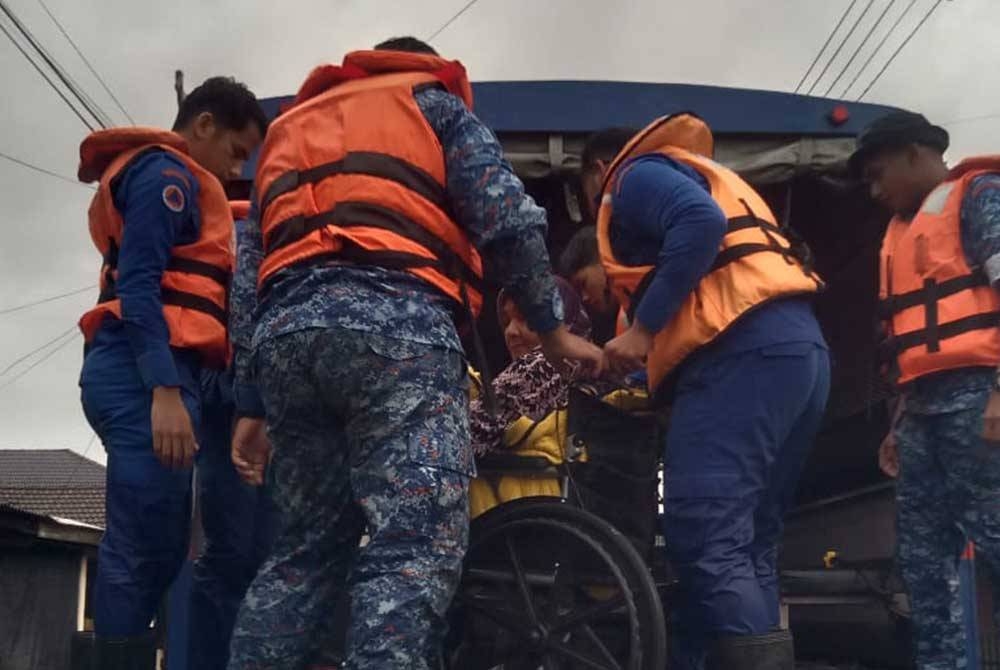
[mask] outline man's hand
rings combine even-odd
[[[605,366],[616,373],[624,376],[643,368],[648,354],[652,347],[654,334],[636,320],[626,332],[608,342],[604,347]]]
[[[565,325],[560,325],[558,328],[540,336],[542,351],[547,361],[559,370],[564,370],[566,361],[576,361],[593,377],[599,377],[603,372],[603,356],[600,348],[583,338],[569,332]]]
[[[1000,443],[1000,392],[994,390],[990,396],[984,413],[983,422],[983,429],[982,436],[985,441],[993,443]]]
[[[154,453],[163,466],[172,469],[186,469],[192,466],[195,453],[198,448],[191,420],[182,398],[180,389],[175,387],[157,387],[153,389],[151,415],[151,421]]]
[[[265,468],[270,458],[271,446],[266,433],[266,425],[263,419],[243,417],[237,420],[233,433],[231,457],[238,473],[245,482],[254,486],[259,486],[263,484],[263,477]]]
[[[898,476],[900,467],[899,465],[898,446],[895,437],[894,430],[892,428],[882,442],[879,451],[879,465],[881,470],[889,477],[894,478]]]

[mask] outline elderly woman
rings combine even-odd
[[[481,455],[489,451],[502,448],[504,432],[509,425],[523,416],[538,420],[567,405],[569,388],[576,380],[577,369],[571,367],[561,372],[547,362],[542,353],[538,335],[530,329],[511,298],[501,291],[497,303],[499,319],[512,362],[493,382],[492,386],[497,402],[496,412],[491,414],[481,399],[471,402],[471,427],[472,443],[476,454]],[[578,294],[568,282],[557,276],[556,281],[562,298],[565,314],[564,321],[571,333],[590,339],[591,324]]]

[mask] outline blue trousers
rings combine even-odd
[[[90,424],[103,443],[107,453],[106,530],[99,547],[94,597],[95,631],[98,636],[120,637],[137,635],[147,630],[165,593],[182,565],[188,546],[190,523],[191,470],[174,471],[161,466],[153,453],[150,414],[153,394],[142,383],[133,353],[123,334],[101,330],[86,354],[80,383],[83,409]],[[200,395],[197,363],[178,354],[176,361],[182,382],[182,396],[194,425],[200,422]]]
[[[682,372],[678,385],[665,452],[665,533],[668,557],[678,574],[680,590],[672,621],[672,669],[703,668],[705,653],[714,637],[764,634],[779,624],[779,598],[777,549],[783,528],[783,518],[793,500],[799,477],[823,416],[830,388],[828,351],[812,343],[779,344],[725,357],[704,357]]]
[[[228,663],[230,639],[240,603],[270,547],[274,515],[269,498],[264,488],[252,487],[241,481],[231,461],[230,449],[234,410],[231,394],[231,375],[207,372],[202,375],[203,389],[203,413],[196,466],[199,506],[205,543],[194,565],[190,606],[190,640],[189,670],[222,670]]]

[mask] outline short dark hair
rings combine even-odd
[[[208,79],[189,93],[182,101],[173,127],[175,131],[183,129],[195,120],[202,112],[210,112],[218,124],[230,130],[243,131],[251,122],[258,128],[262,136],[266,134],[268,123],[267,118],[256,97],[245,85],[231,77],[217,76]]]
[[[630,140],[638,133],[637,129],[625,127],[612,127],[595,132],[587,138],[581,157],[581,166],[583,170],[587,170],[599,161],[610,162],[616,157]]]
[[[574,234],[561,254],[559,261],[561,275],[568,278],[585,268],[600,262],[597,239],[596,226],[586,226]]]
[[[374,47],[375,50],[390,51],[397,51],[438,56],[438,52],[427,43],[417,38],[410,36],[402,36],[388,39],[378,44]]]

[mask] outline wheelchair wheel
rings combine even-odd
[[[497,507],[473,522],[462,582],[451,612],[448,656],[452,670],[568,670],[577,668],[603,670],[661,670],[666,665],[666,637],[662,608],[649,570],[627,539],[606,522],[587,512],[554,498],[523,499]]]

